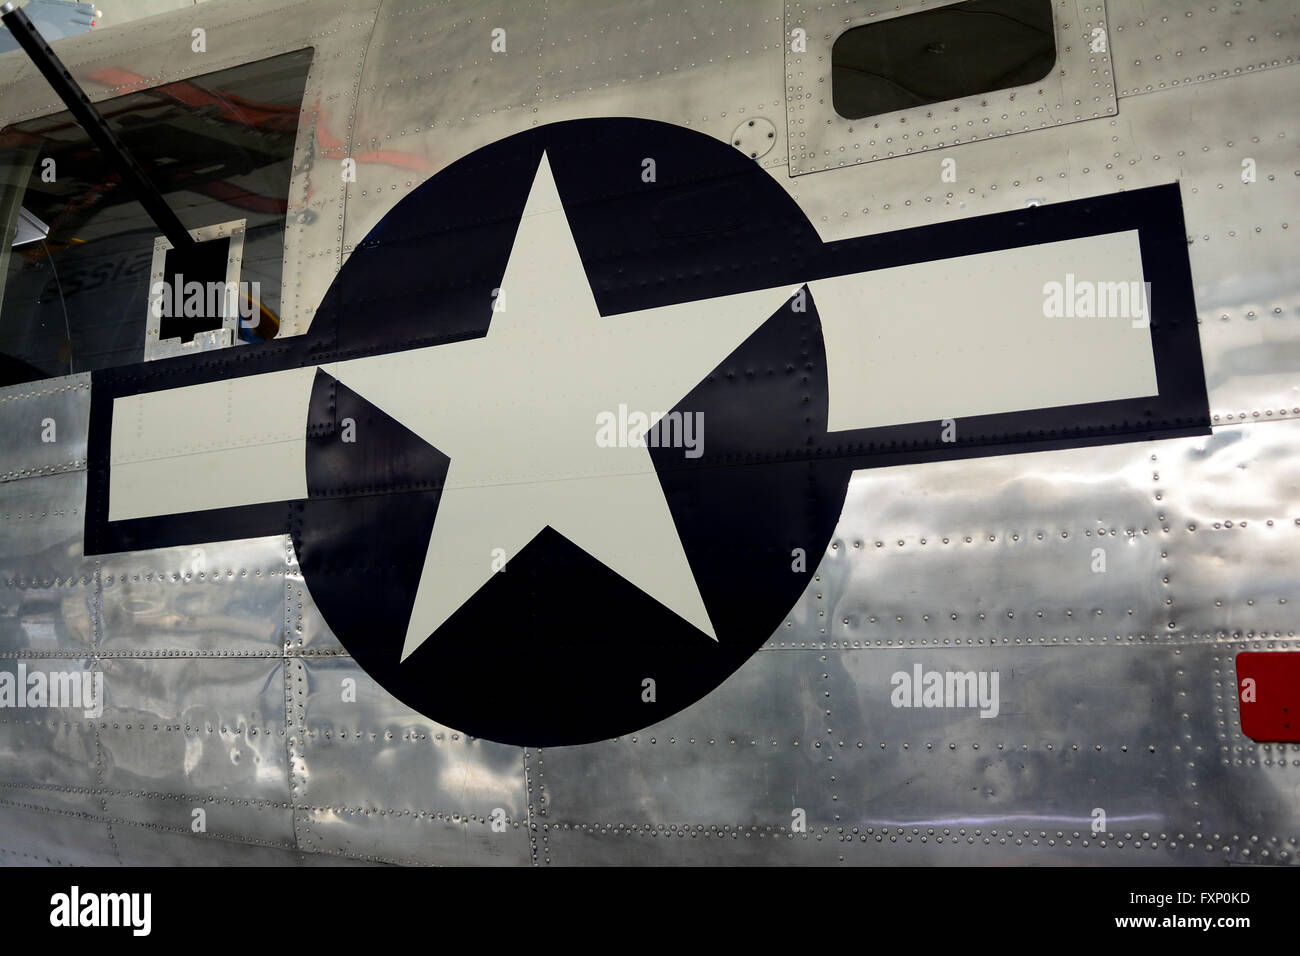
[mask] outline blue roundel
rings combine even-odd
[[[702,418],[708,434],[691,457],[667,441],[647,451],[716,641],[550,524],[544,527],[404,656],[416,595],[441,583],[421,577],[455,460],[427,433],[423,438],[327,370],[317,371],[307,423],[308,499],[293,506],[292,532],[305,579],[328,624],[362,667],[392,694],[430,718],[469,734],[512,744],[543,746],[583,743],[636,731],[690,705],[719,685],[775,632],[808,583],[838,518],[851,468],[827,441],[827,362],[816,308],[806,289],[770,314],[682,396],[673,411]],[[794,201],[749,157],[707,135],[663,123],[625,118],[563,122],[523,132],[477,150],[434,176],[392,208],[347,259],[313,320],[309,348],[329,358],[441,347],[491,337],[494,290],[500,287],[538,171],[545,155],[600,318],[695,301],[704,303],[721,297],[776,286],[822,246]],[[573,362],[606,360],[577,336],[564,346]],[[570,332],[561,320],[542,315],[538,334],[552,344]],[[495,425],[486,409],[473,426],[490,442]],[[659,348],[644,361],[672,363]],[[488,562],[488,554],[473,553],[465,561]]]

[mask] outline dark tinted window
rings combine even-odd
[[[158,229],[67,112],[7,126],[0,135],[0,385],[136,362],[143,359],[152,256]],[[260,282],[261,302],[269,314],[256,333],[272,336],[278,323],[285,220],[294,149],[311,50],[302,50],[99,102],[96,106],[146,170],[187,229],[246,219],[241,280]],[[92,79],[114,86],[145,82],[120,67],[108,67]]]
[[[961,3],[893,18],[847,30],[832,47],[832,83],[834,108],[842,117],[856,119],[1037,82],[1052,70],[1056,57],[1051,0],[971,0]]]

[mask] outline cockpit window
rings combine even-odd
[[[0,129],[0,385],[138,362],[143,360],[157,227],[67,111]],[[240,279],[261,291],[257,321],[241,323],[240,334],[249,339],[273,337],[278,327],[285,219],[299,117],[312,50],[306,49],[153,88],[125,67],[106,67],[90,78],[115,87],[138,85],[138,91],[95,104],[188,229],[243,221]]]
[[[1057,58],[1051,0],[968,0],[939,8],[887,19],[850,29],[838,37],[832,48],[832,99],[837,114],[848,119],[858,119],[971,95],[1035,83],[1051,72]]]

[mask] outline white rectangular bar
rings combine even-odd
[[[315,366],[118,398],[114,401],[110,461],[109,521],[197,511],[306,497],[305,428]]]
[[[1157,388],[1149,329],[1131,315],[1049,317],[1047,284],[1059,283],[1073,306],[1075,291],[1089,284],[1144,283],[1136,230],[817,280],[809,283],[822,323],[830,382],[829,428],[835,431],[1153,395]],[[113,408],[109,518],[117,521],[306,497],[305,426],[315,366],[119,398]]]
[[[1149,327],[1132,314],[1102,317],[1048,317],[1046,286],[1058,282],[1073,304],[1089,283],[1137,283],[1136,290],[1144,289],[1137,230],[920,263],[815,281],[809,284],[820,317],[826,347],[830,385],[829,428],[833,431],[937,420],[1155,395],[1157,385]],[[1105,285],[1093,300],[1096,311],[1112,311],[1114,286]]]

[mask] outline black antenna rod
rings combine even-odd
[[[97,147],[116,167],[125,183],[175,249],[188,249],[197,244],[126,146],[112,130],[24,12],[11,2],[5,2],[0,8],[0,18]]]

